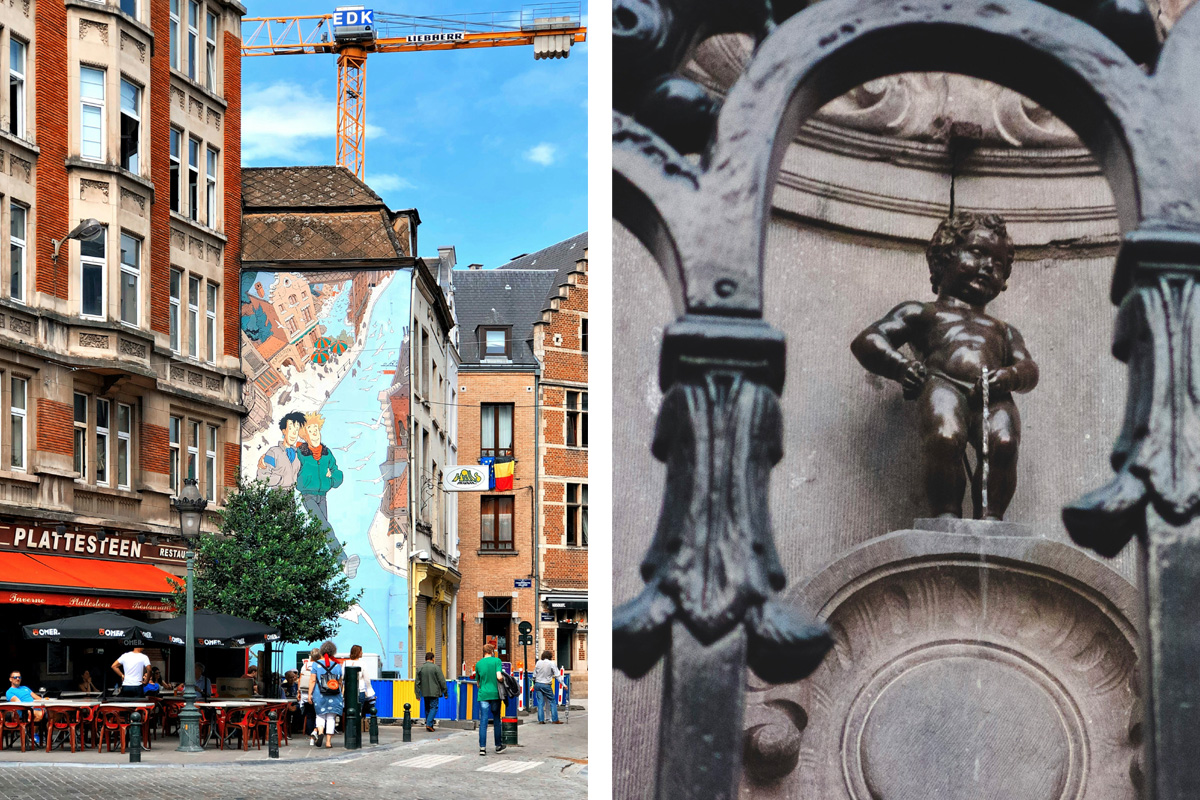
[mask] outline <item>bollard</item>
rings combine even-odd
[[[412,719],[410,714],[411,704],[405,702],[404,707],[404,715],[402,723],[403,731],[402,742],[412,742]]]
[[[278,711],[273,709],[268,714],[268,756],[275,759],[279,758],[278,719]]]
[[[359,703],[359,683],[360,667],[346,667],[344,673],[344,748],[348,750],[361,749],[361,711]]]
[[[141,759],[142,731],[142,714],[140,710],[134,710],[130,719],[129,733],[131,740],[129,743],[129,759],[130,763],[140,763]]]
[[[369,743],[374,745],[379,743],[379,738],[378,717],[377,713],[372,713],[369,724]]]

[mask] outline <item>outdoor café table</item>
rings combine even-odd
[[[97,691],[93,692],[73,691],[64,691],[58,694],[61,699],[77,699],[98,698],[102,696],[102,692]]]
[[[208,709],[213,713],[218,736],[219,749],[224,749],[227,725],[231,722],[231,715],[240,710],[248,714],[250,710],[262,708],[263,704],[249,699],[244,700],[219,700],[196,703],[197,708]],[[246,749],[246,737],[243,737],[243,749]]]
[[[133,711],[141,709],[143,716],[141,729],[143,742],[143,749],[151,750],[149,717],[151,712],[155,707],[155,701],[119,701],[117,702],[103,702],[99,704],[99,710],[116,709],[121,711],[125,722],[129,721]],[[99,737],[96,745],[99,747]]]
[[[46,748],[48,754],[52,749],[54,736],[56,729],[64,734],[70,733],[72,752],[76,752],[77,738],[79,749],[86,749],[83,739],[89,723],[94,722],[95,710],[100,704],[100,700],[66,698],[68,699],[48,699],[34,703],[45,708]]]

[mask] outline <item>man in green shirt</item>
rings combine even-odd
[[[480,725],[479,729],[480,755],[486,755],[486,743],[489,718],[494,720],[495,753],[502,753],[506,748],[501,739],[501,704],[498,680],[502,669],[502,662],[494,655],[495,647],[489,643],[484,646],[484,657],[475,664],[475,674],[478,685],[478,696],[480,708]]]

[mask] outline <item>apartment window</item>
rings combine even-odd
[[[10,205],[10,283],[9,287],[11,299],[24,302],[25,298],[24,292],[26,281],[26,247],[28,208],[12,201]]]
[[[192,357],[196,357],[198,352],[199,297],[200,287],[200,279],[189,275],[188,332],[188,354]]]
[[[105,311],[105,284],[107,228],[101,234],[93,239],[80,241],[81,266],[81,314],[88,317],[103,318]]]
[[[581,349],[584,353],[588,352],[588,320],[586,317],[581,319],[581,334],[580,332]]]
[[[140,128],[140,114],[141,88],[123,79],[121,83],[121,166],[132,173],[139,174]]]
[[[130,405],[118,404],[117,435],[117,488],[129,490],[130,486],[130,466],[132,422],[132,409]]]
[[[216,92],[216,57],[217,23],[218,19],[216,14],[209,12],[206,17],[206,85],[211,91]]]
[[[170,488],[177,496],[180,491],[181,440],[182,419],[171,415],[169,419],[169,451],[170,459],[169,472]]]
[[[187,469],[186,474],[188,478],[197,479],[198,475],[197,469],[199,454],[200,430],[200,423],[195,421],[188,421],[188,428],[189,432],[187,446]]]
[[[483,354],[484,358],[497,357],[511,358],[509,328],[503,328],[484,328],[481,333]]]
[[[27,47],[25,43],[15,38],[10,38],[10,82],[9,105],[9,133],[22,138],[26,136],[26,103],[25,98]]]
[[[120,3],[121,10],[126,14],[135,19],[138,19],[138,7],[137,0],[121,0]]]
[[[513,404],[481,404],[481,456],[501,456],[513,454],[512,434],[513,428]]]
[[[137,327],[139,321],[139,304],[140,256],[141,240],[122,231],[121,238],[120,310],[120,321]]]
[[[179,270],[171,269],[170,274],[169,332],[170,336],[170,346],[173,353],[180,353],[180,342],[181,288],[182,274]]]
[[[104,119],[105,97],[105,70],[83,67],[81,71],[81,122],[82,126],[81,155],[85,160],[104,161]]]
[[[85,394],[74,393],[74,469],[82,481],[87,482],[87,467],[88,463],[87,454],[88,402],[88,398]]]
[[[569,483],[566,486],[566,544],[570,546],[587,546],[588,542],[587,529],[587,498],[588,488],[587,484]]]
[[[217,228],[217,150],[208,147],[206,162],[206,221],[209,227],[215,229]]]
[[[28,404],[28,384],[25,378],[11,377],[10,415],[10,436],[11,450],[10,465],[13,470],[25,471],[26,467],[27,418]]]
[[[189,216],[194,222],[199,220],[199,187],[201,143],[197,139],[189,138],[188,190]]]
[[[205,498],[211,502],[215,502],[216,472],[217,427],[209,425],[206,429],[205,474]]]
[[[108,459],[109,449],[110,415],[111,407],[109,401],[102,399],[96,399],[96,483],[106,487],[109,483]]]
[[[588,392],[566,391],[566,444],[569,446],[588,447],[588,399]]]
[[[170,211],[180,212],[181,184],[181,143],[182,133],[172,127],[170,134]]]
[[[513,550],[513,518],[514,496],[483,496],[481,500],[481,550],[508,551]]]
[[[180,0],[170,0],[170,54],[170,65],[174,68],[178,68],[180,63],[179,58],[180,47],[179,46],[180,26],[179,5]]]
[[[197,76],[197,66],[199,39],[199,24],[200,4],[194,0],[189,0],[188,27],[187,76],[194,81]]]
[[[428,399],[432,387],[429,380],[429,366],[430,362],[429,337],[428,332],[422,328],[421,333],[421,354],[422,360],[419,365],[419,369],[421,373],[422,394]]]
[[[217,298],[217,285],[208,282],[207,286],[206,321],[206,334],[205,338],[206,350],[206,359],[208,363],[215,363],[216,345],[216,320]]]

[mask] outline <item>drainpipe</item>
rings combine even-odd
[[[533,623],[535,656],[540,643],[540,574],[538,557],[539,551],[540,523],[537,512],[537,497],[540,490],[540,437],[541,425],[540,390],[539,371],[534,373],[534,401],[535,423],[534,450],[534,479],[531,500],[531,526],[533,534],[532,549],[533,556],[532,569],[532,582],[534,593],[534,616]]]

